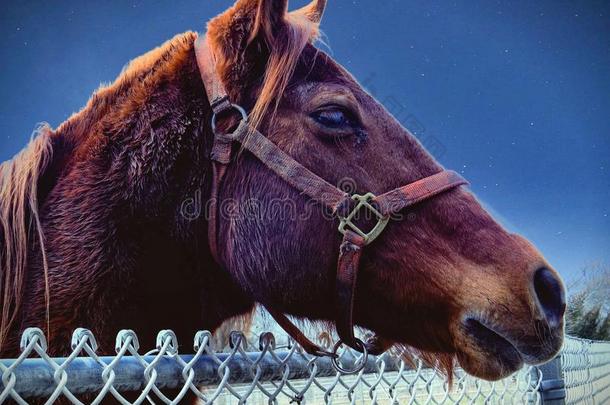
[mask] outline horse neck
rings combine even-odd
[[[41,174],[38,189],[43,190],[44,198],[39,203],[45,250],[49,255],[48,276],[42,270],[42,246],[38,242],[30,245],[27,265],[14,270],[3,267],[3,280],[19,278],[23,281],[9,304],[20,314],[13,326],[12,336],[17,337],[17,327],[38,326],[47,330],[43,317],[49,306],[51,336],[56,338],[58,345],[65,345],[65,332],[79,326],[107,328],[96,331],[105,339],[105,330],[137,326],[122,324],[128,320],[140,320],[149,328],[169,327],[183,317],[178,315],[188,310],[197,312],[188,316],[201,327],[214,328],[225,318],[247,309],[249,305],[227,275],[212,262],[208,251],[206,218],[201,208],[208,199],[211,181],[209,155],[212,139],[207,122],[211,114],[193,51],[194,34],[184,34],[132,63],[113,85],[98,91],[83,110],[72,117],[48,136],[53,145],[53,160]],[[155,305],[160,301],[150,299],[157,294],[165,294],[163,308],[149,308],[152,319],[127,311],[131,298]],[[190,201],[200,205],[195,217],[188,207]],[[202,299],[200,287],[206,284],[214,285]],[[215,314],[214,319],[201,320],[201,312]],[[227,294],[233,302],[227,304],[218,293]],[[184,319],[175,328],[184,329]],[[160,320],[161,309],[168,317]],[[101,308],[90,308],[93,301]]]
[[[185,33],[177,36],[160,47],[134,60],[113,84],[96,92],[85,108],[60,126],[55,133],[55,138],[60,140],[62,155],[61,169],[56,171],[60,177],[52,180],[58,184],[75,174],[98,178],[111,186],[114,191],[103,190],[113,195],[110,203],[122,200],[135,218],[142,217],[155,218],[155,223],[165,220],[177,224],[179,233],[192,224],[192,219],[187,213],[181,215],[181,203],[195,197],[206,200],[210,179],[207,175],[212,137],[207,121],[211,114],[197,66],[194,51],[195,33]]]

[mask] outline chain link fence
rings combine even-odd
[[[566,391],[565,404],[610,404],[610,342],[603,342],[579,339],[567,339],[562,350],[561,362]]]
[[[526,367],[506,379],[492,383],[477,379],[457,370],[453,387],[449,389],[444,376],[421,364],[409,365],[399,357],[391,354],[369,358],[364,369],[356,375],[343,375],[336,372],[328,358],[313,358],[294,345],[277,346],[272,333],[261,333],[258,347],[253,347],[241,333],[232,333],[230,350],[215,351],[211,334],[203,330],[195,335],[192,354],[179,354],[176,336],[170,329],[158,333],[156,349],[141,355],[137,336],[133,331],[123,330],[116,336],[116,356],[98,356],[96,341],[91,331],[77,328],[72,337],[70,356],[63,358],[49,358],[44,335],[40,329],[31,328],[22,333],[21,354],[17,359],[0,360],[0,403],[93,403],[145,404],[150,403],[182,403],[195,399],[202,403],[223,404],[323,404],[419,404],[574,403],[603,404],[610,399],[610,343],[567,338],[561,357],[549,364],[559,369],[559,377],[544,372],[551,367]],[[348,368],[358,361],[360,354],[347,349],[341,352],[341,363]]]

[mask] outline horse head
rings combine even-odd
[[[364,250],[354,294],[353,319],[356,324],[371,330],[387,341],[409,346],[450,367],[455,359],[467,372],[488,379],[499,379],[520,368],[523,363],[536,364],[551,359],[559,350],[563,341],[564,288],[557,273],[530,242],[498,225],[467,188],[456,187],[401,211],[390,220],[384,232]],[[207,39],[215,57],[215,68],[232,101],[249,111],[250,124],[291,157],[319,177],[351,193],[379,195],[397,187],[431,176],[444,170],[421,144],[337,62],[313,45],[326,1],[316,1],[294,12],[288,12],[286,0],[242,0],[208,24]],[[338,221],[308,196],[291,186],[245,149],[228,164],[218,194],[217,258],[246,295],[266,306],[298,317],[335,322],[337,255],[341,238],[337,231]]]

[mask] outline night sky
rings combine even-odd
[[[331,54],[349,70],[409,128],[414,131],[446,167],[456,169],[469,179],[473,191],[505,225],[532,240],[565,278],[571,278],[585,265],[610,261],[610,2],[601,1],[419,1],[356,1],[330,0],[322,26]],[[185,30],[202,30],[206,21],[233,2],[225,1],[119,1],[87,2],[66,0],[59,2],[39,1],[3,2],[0,29],[0,160],[8,159],[24,146],[37,123],[44,121],[56,126],[81,107],[101,82],[112,82],[128,61]],[[292,7],[302,6],[305,1],[291,2]]]

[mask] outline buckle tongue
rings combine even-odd
[[[382,214],[373,206],[370,203],[376,196],[370,192],[363,195],[355,194],[351,196],[352,200],[359,202],[346,217],[339,217],[340,221],[338,229],[340,233],[345,234],[348,228],[360,235],[364,240],[364,244],[367,245],[377,238],[381,233],[383,231],[389,220],[389,216],[385,216]],[[377,219],[376,225],[367,233],[360,229],[352,220],[363,207],[374,214]]]

